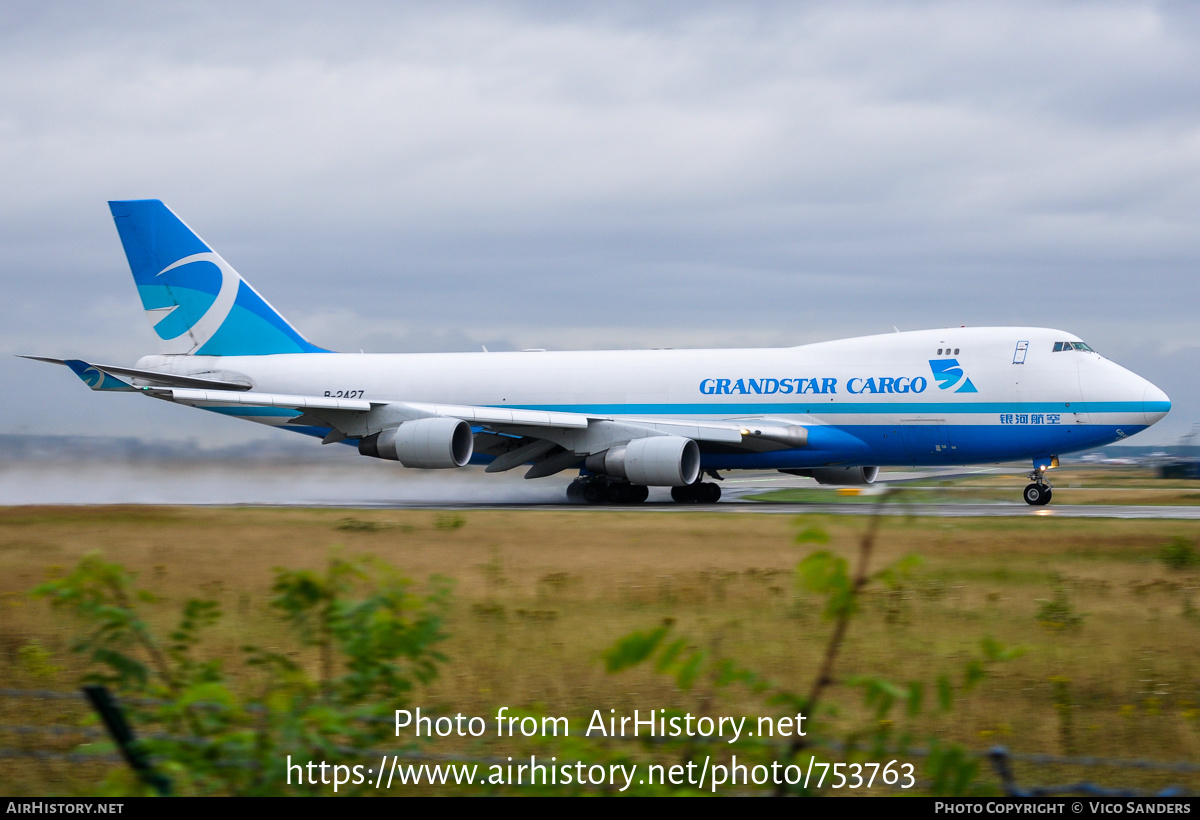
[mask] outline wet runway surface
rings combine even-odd
[[[559,510],[580,509],[681,513],[870,515],[876,505],[869,501],[833,503],[772,503],[747,500],[747,496],[788,488],[817,488],[813,481],[770,473],[730,474],[722,484],[724,498],[717,505],[673,504],[667,488],[652,488],[648,503],[633,505],[567,505],[564,492],[570,475],[526,482],[517,471],[496,475],[477,470],[416,472],[399,469],[394,464],[357,459],[327,463],[272,464],[159,462],[104,464],[8,463],[0,467],[0,505],[57,504],[117,504],[297,506],[346,508]],[[956,474],[1012,475],[1012,501],[945,503],[887,503],[889,514],[947,517],[1042,517],[1200,520],[1200,506],[1070,505],[1057,500],[1045,507],[1029,507],[1019,499],[1024,482],[1011,467],[959,469]],[[896,481],[946,478],[945,473],[885,473],[888,485]],[[882,491],[882,484],[862,489],[870,496]]]
[[[940,517],[1042,517],[1200,520],[1200,506],[1142,506],[1050,504],[1044,507],[1031,507],[1021,502],[1010,504],[950,504],[928,505],[923,504],[895,505],[888,510],[889,514]],[[757,513],[862,515],[872,513],[872,504],[777,504],[749,502],[748,504],[734,503],[727,505],[728,511]]]
[[[351,505],[355,508],[395,509],[430,509],[463,511],[487,509],[541,511],[564,510],[603,510],[639,512],[693,514],[697,513],[802,515],[807,514],[852,515],[869,515],[877,511],[874,504],[831,503],[778,503],[732,500],[710,505],[687,504],[653,500],[642,504],[622,505],[577,505],[564,503],[526,504],[474,504],[386,503]],[[1036,517],[1200,520],[1200,506],[1049,505],[1045,507],[1031,507],[1021,502],[1010,504],[889,504],[883,512],[888,515],[927,517]],[[344,507],[337,504],[311,506]]]

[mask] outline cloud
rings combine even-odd
[[[1196,14],[1186,5],[1038,3],[758,4],[345,4],[341,3],[6,6],[0,26],[0,153],[8,196],[0,204],[0,273],[10,293],[0,312],[0,347],[11,352],[69,347],[120,353],[152,341],[138,313],[104,199],[162,197],[311,337],[342,349],[503,344],[544,347],[775,344],[946,324],[1044,324],[1078,331],[1102,349],[1176,350],[1200,342],[1193,283],[1200,207],[1200,94],[1191,65],[1200,38]],[[1200,393],[1184,378],[1164,386],[1184,413],[1200,410]]]

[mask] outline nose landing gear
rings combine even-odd
[[[1049,503],[1052,497],[1052,487],[1046,479],[1043,468],[1039,467],[1030,473],[1029,477],[1033,482],[1026,486],[1023,492],[1023,497],[1026,503],[1033,506],[1043,506]]]
[[[1052,494],[1052,489],[1048,484],[1031,483],[1024,489],[1023,496],[1027,504],[1037,506],[1046,505],[1051,500]]]

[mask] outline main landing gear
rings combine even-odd
[[[1032,472],[1028,477],[1034,481],[1025,487],[1023,497],[1027,504],[1035,506],[1043,506],[1050,502],[1052,495],[1052,487],[1046,479],[1043,471],[1039,469]]]
[[[569,502],[595,504],[607,503],[612,504],[633,504],[646,502],[649,492],[648,487],[615,480],[607,476],[596,475],[578,477],[567,487],[567,497]]]
[[[638,504],[646,501],[649,494],[649,487],[636,485],[601,475],[588,475],[576,478],[567,488],[567,500],[572,503],[603,504]],[[671,492],[672,499],[679,503],[689,503],[710,504],[718,502],[721,497],[721,490],[718,484],[707,482],[696,482],[695,484],[672,487]]]
[[[693,484],[673,487],[671,491],[672,499],[679,503],[695,503],[710,504],[718,502],[721,497],[721,489],[719,485],[709,482],[698,482]]]

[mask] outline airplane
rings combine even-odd
[[[529,479],[578,470],[566,493],[572,503],[641,503],[653,487],[669,487],[676,503],[714,503],[720,499],[719,471],[768,469],[832,484],[871,484],[882,466],[948,466],[1028,460],[1033,464],[1022,498],[1030,505],[1047,505],[1053,492],[1046,474],[1064,453],[1085,450],[1133,436],[1166,416],[1171,402],[1157,386],[1101,356],[1075,335],[1056,329],[1017,327],[950,328],[885,334],[774,349],[684,349],[393,354],[334,353],[310,343],[211,247],[159,200],[110,201],[109,205],[146,313],[161,348],[129,367],[28,356],[68,367],[95,392],[132,392],[353,446],[362,454],[419,469],[454,469],[481,463],[489,473],[524,467]]]

